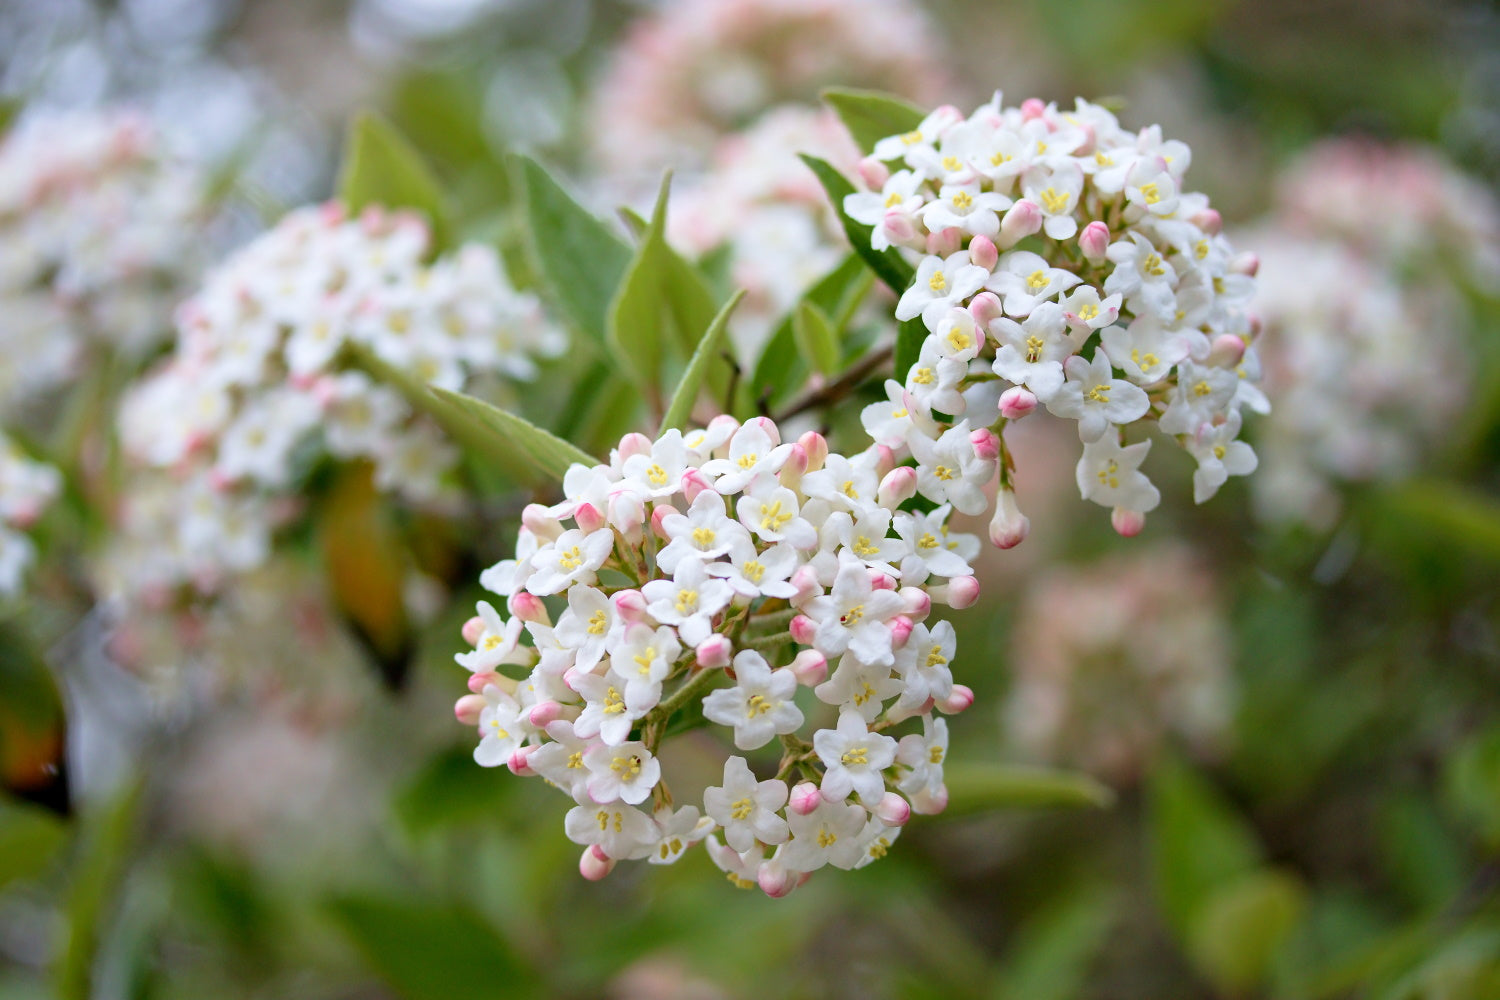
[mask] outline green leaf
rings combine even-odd
[[[342,896],[327,902],[326,909],[333,921],[350,940],[370,968],[405,1000],[485,1000],[498,996],[513,998],[541,995],[536,975],[478,912],[465,905],[372,894]]]
[[[91,985],[105,918],[121,888],[135,840],[142,783],[134,780],[110,802],[84,813],[79,822],[80,841],[73,864],[66,906],[68,930],[66,942],[57,959],[54,982],[58,997],[64,1000],[86,1000],[94,995]]]
[[[524,458],[540,471],[559,483],[573,463],[591,466],[600,464],[599,460],[566,441],[516,415],[500,409],[476,398],[434,387],[429,390],[437,399],[473,426],[475,436],[487,436],[492,450]]]
[[[821,93],[822,99],[834,109],[862,151],[868,154],[879,140],[890,136],[905,134],[917,128],[926,116],[925,111],[897,96],[875,91],[840,88],[828,88]]]
[[[1187,936],[1187,950],[1203,973],[1226,995],[1242,995],[1266,978],[1277,952],[1300,920],[1307,905],[1307,891],[1299,879],[1287,873],[1263,867],[1218,889],[1205,901]]]
[[[843,209],[845,197],[855,193],[855,188],[838,170],[824,160],[807,154],[800,154],[801,158],[816,175],[826,191],[853,249],[885,284],[899,296],[907,290],[913,281],[915,270],[893,247],[877,252],[871,247],[872,227],[861,224],[848,216]]]
[[[1451,809],[1475,829],[1483,843],[1492,851],[1500,849],[1500,725],[1491,725],[1468,738],[1447,760],[1444,776],[1445,797]]]
[[[0,889],[19,879],[36,878],[48,869],[67,836],[67,827],[55,813],[37,806],[7,798],[0,798]]]
[[[472,745],[468,743],[442,751],[429,759],[409,782],[393,799],[393,811],[404,828],[411,833],[421,833],[463,823],[491,821],[498,810],[513,799],[515,783],[506,781],[492,769],[482,768],[474,762]]]
[[[447,246],[448,220],[441,186],[414,147],[387,120],[372,112],[364,112],[356,117],[348,133],[338,186],[338,195],[353,215],[370,206],[413,209],[424,214],[432,226],[435,251]]]
[[[1083,994],[1090,968],[1120,916],[1120,898],[1114,893],[1100,887],[1070,893],[1030,917],[1021,924],[996,978],[991,994],[992,1000],[1069,1000]]]
[[[1403,534],[1409,538],[1437,538],[1447,541],[1454,549],[1500,561],[1500,503],[1491,497],[1455,483],[1432,480],[1415,480],[1389,490],[1384,497],[1385,509],[1411,529]]]
[[[1148,787],[1148,829],[1157,893],[1167,918],[1182,939],[1187,941],[1203,907],[1218,889],[1257,868],[1261,852],[1254,833],[1210,783],[1175,758],[1162,758],[1152,772]]]
[[[750,377],[745,384],[745,395],[753,405],[764,399],[769,406],[784,400],[804,384],[809,373],[805,360],[797,348],[793,326],[793,315],[787,315],[768,340]],[[813,303],[826,314],[842,316],[849,314],[868,290],[866,276],[869,272],[858,256],[851,253],[840,264],[817,281],[805,294],[802,301]]]
[[[633,252],[620,236],[575,201],[535,160],[519,155],[512,158],[515,179],[525,213],[528,240],[536,271],[541,275],[555,301],[566,314],[571,324],[596,345],[605,345],[609,306],[631,262]]]
[[[681,428],[689,416],[710,365],[717,357],[729,320],[745,293],[741,290],[735,292],[715,317],[703,335],[676,389],[663,417],[658,434],[672,427]]]
[[[834,375],[840,368],[840,351],[836,333],[828,316],[814,304],[804,300],[798,304],[793,317],[793,332],[798,348],[814,371],[826,377]]]
[[[899,324],[893,363],[893,377],[905,385],[907,373],[920,357],[921,349],[929,333],[920,317],[914,317]]]
[[[945,780],[949,794],[948,807],[942,814],[944,818],[962,816],[1001,808],[1072,807],[1107,807],[1114,802],[1113,791],[1084,773],[1027,766],[954,762],[945,768]]]

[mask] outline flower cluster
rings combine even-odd
[[[1227,624],[1216,600],[1214,578],[1183,548],[1165,547],[1039,574],[1017,604],[1012,663],[1015,673],[1005,714],[1008,732],[1025,755],[1043,762],[1071,764],[1120,784],[1137,779],[1167,736],[1174,736],[1202,755],[1222,746],[1231,723],[1233,688]]]
[[[73,375],[90,343],[140,356],[168,335],[170,308],[196,270],[198,238],[209,211],[205,181],[199,171],[170,155],[161,136],[140,116],[119,112],[28,115],[0,144],[0,298],[7,318],[0,339],[0,397],[8,401],[61,384]]]
[[[743,127],[767,108],[787,102],[812,102],[821,87],[829,85],[883,87],[928,100],[946,83],[932,27],[918,8],[902,0],[686,0],[663,6],[658,14],[635,24],[596,91],[592,133],[600,156],[613,172],[650,171],[666,164],[698,163],[720,137]]]
[[[1253,488],[1258,514],[1274,522],[1296,521],[1326,530],[1339,517],[1343,484],[1391,480],[1412,472],[1429,449],[1442,443],[1469,394],[1469,366],[1462,362],[1476,318],[1470,294],[1493,297],[1500,286],[1500,211],[1491,195],[1428,153],[1341,140],[1312,149],[1279,181],[1277,210],[1255,238],[1261,262],[1259,310],[1264,319],[1266,385],[1283,401],[1256,439],[1266,463]]]
[[[882,139],[858,171],[867,190],[846,197],[846,214],[873,228],[872,249],[898,248],[921,257],[895,314],[902,321],[921,319],[928,332],[915,365],[886,388],[889,401],[867,409],[864,423],[878,441],[896,449],[906,444],[928,477],[941,450],[950,468],[972,426],[996,430],[1042,405],[1055,415],[1076,421],[1084,450],[1075,475],[1083,497],[1113,509],[1116,529],[1133,535],[1161,495],[1140,467],[1152,442],[1126,443],[1125,429],[1149,421],[1175,437],[1197,460],[1194,499],[1207,501],[1228,478],[1254,470],[1256,455],[1239,437],[1242,407],[1264,412],[1249,308],[1255,259],[1234,254],[1206,197],[1182,186],[1192,153],[1183,143],[1164,139],[1158,126],[1126,133],[1109,110],[1080,100],[1070,113],[1036,100],[1005,108],[998,95],[967,118],[950,106],[936,110],[911,132]],[[1018,542],[1028,526],[1004,488],[990,534],[1001,546]],[[1002,464],[1002,488],[1012,471]]]
[[[38,519],[61,490],[61,475],[52,466],[30,459],[10,440],[0,433],[0,598],[12,597],[20,591],[25,574],[35,557],[35,547],[24,531]]]
[[[570,468],[557,506],[527,508],[515,555],[486,571],[480,583],[507,599],[508,619],[484,601],[464,632],[473,649],[455,658],[473,674],[456,715],[479,729],[476,762],[544,778],[574,798],[565,832],[585,848],[580,870],[600,878],[620,859],[670,863],[699,840],[736,884],[783,896],[824,865],[852,869],[882,855],[911,812],[937,812],[947,803],[942,769],[948,730],[939,713],[967,708],[973,693],[953,680],[954,633],[951,624],[927,621],[934,602],[965,608],[978,597],[969,564],[980,542],[947,529],[948,505],[922,514],[897,509],[912,494],[917,476],[877,445],[848,458],[831,452],[815,431],[784,443],[774,422],[719,417],[704,430],[625,437],[607,465]],[[719,785],[704,790],[701,805],[674,807],[658,758],[665,735],[700,712],[704,720],[729,728],[735,747],[751,756],[729,756]],[[764,778],[749,765],[769,743],[781,749],[780,766]]]
[[[339,371],[341,349],[347,342],[363,345],[384,361],[436,386],[457,389],[481,373],[528,380],[536,373],[532,355],[556,353],[562,339],[543,319],[535,297],[510,288],[493,249],[473,243],[428,265],[429,232],[417,216],[369,210],[351,220],[337,204],[298,210],[226,262],[178,312],[178,342],[174,354],[127,397],[120,416],[124,448],[144,469],[171,470],[171,482],[145,482],[124,502],[122,533],[126,553],[113,562],[137,585],[211,584],[225,571],[240,572],[264,561],[272,531],[293,505],[293,483],[321,455],[372,462],[376,486],[417,502],[438,499],[457,454],[433,424],[419,418],[397,392],[356,371]]]

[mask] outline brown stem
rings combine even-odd
[[[842,399],[871,373],[890,360],[894,353],[894,346],[890,345],[876,350],[868,354],[834,381],[805,393],[800,397],[788,404],[787,408],[771,418],[779,423],[804,412]]]

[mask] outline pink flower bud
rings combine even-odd
[[[899,594],[905,602],[904,613],[914,621],[924,621],[930,613],[932,602],[930,594],[922,587],[910,586],[901,588]]]
[[[757,427],[770,438],[773,446],[781,444],[780,430],[777,424],[768,417],[759,416],[745,422],[746,427],[753,426]]]
[[[944,811],[948,804],[948,792],[945,786],[940,786],[936,791],[920,790],[912,797],[911,803],[912,811],[921,815],[937,815]]]
[[[640,591],[632,589],[625,589],[618,592],[610,598],[617,614],[627,622],[634,623],[642,621],[646,616],[648,603]]]
[[[1210,208],[1194,214],[1189,221],[1209,235],[1218,235],[1222,230],[1222,217],[1218,211]]]
[[[990,462],[997,461],[1000,453],[1000,442],[996,433],[988,428],[979,428],[970,433],[970,442],[976,457],[983,461]]]
[[[794,641],[804,645],[811,645],[817,629],[816,622],[804,615],[797,615],[792,620],[789,626],[789,631]]]
[[[310,392],[318,406],[326,410],[338,399],[338,384],[333,378],[326,376],[303,376],[301,380],[304,384],[297,384],[299,380],[295,375],[292,380],[295,387]]]
[[[826,439],[820,434],[814,431],[808,431],[799,438],[797,443],[806,451],[808,458],[807,472],[816,471],[822,468],[829,451]]]
[[[1002,249],[1009,249],[1022,240],[1040,230],[1044,220],[1041,210],[1035,203],[1027,199],[1022,199],[1014,204],[1006,213],[1001,225],[997,246]]]
[[[945,586],[929,589],[934,601],[942,601],[955,610],[962,610],[971,606],[977,601],[979,594],[979,583],[973,576],[951,578]]]
[[[541,747],[537,746],[523,746],[514,751],[507,761],[507,767],[513,774],[523,777],[533,776],[537,773],[529,766],[529,757]]]
[[[883,477],[897,465],[894,451],[890,447],[883,445],[877,445],[875,449],[877,457],[875,468],[877,475]]]
[[[689,468],[683,475],[681,479],[681,486],[689,505],[693,502],[700,493],[712,487],[706,478],[698,468]]]
[[[530,503],[523,508],[521,518],[523,526],[537,536],[539,540],[552,541],[562,533],[562,528],[558,519],[549,508],[540,504]]]
[[[461,696],[455,703],[454,712],[458,721],[465,725],[477,725],[482,711],[487,703],[483,695],[473,694]]]
[[[591,533],[602,529],[605,525],[604,515],[590,503],[580,503],[574,513],[574,518],[578,528],[586,533]]]
[[[967,709],[973,704],[974,696],[973,690],[963,684],[954,684],[950,692],[946,697],[935,700],[935,707],[942,712],[950,715],[957,714]]]
[[[1231,334],[1221,334],[1214,339],[1207,361],[1208,365],[1227,368],[1232,368],[1238,365],[1243,358],[1247,345],[1241,337]]]
[[[508,608],[513,616],[525,622],[550,625],[550,617],[542,600],[537,596],[525,591],[519,591],[511,596],[507,601]]]
[[[873,811],[874,815],[888,826],[895,827],[903,826],[909,819],[912,813],[911,807],[905,798],[894,792],[887,792],[876,805]]]
[[[1079,246],[1087,261],[1097,266],[1103,263],[1107,258],[1107,250],[1110,243],[1110,232],[1108,226],[1101,221],[1095,220],[1084,227],[1079,236]]]
[[[588,848],[583,852],[579,865],[580,875],[590,881],[599,881],[606,877],[612,870],[616,862],[598,852],[597,844]]]
[[[887,574],[879,570],[870,569],[868,573],[872,590],[895,590],[896,584],[894,579]]]
[[[778,479],[782,486],[793,490],[797,490],[807,469],[808,463],[808,453],[800,444],[793,444],[787,459],[778,474]]]
[[[992,271],[998,262],[998,249],[992,240],[987,236],[979,235],[970,240],[969,249],[971,263]]]
[[[915,495],[917,487],[917,475],[915,469],[905,466],[898,466],[885,475],[878,488],[877,501],[881,507],[893,510],[906,500]]]
[[[770,860],[760,862],[757,871],[757,884],[770,898],[783,898],[800,885],[799,873],[793,872],[780,863]]]
[[[1258,255],[1250,251],[1246,251],[1237,255],[1229,264],[1229,272],[1253,277],[1257,274],[1260,263]]]
[[[803,565],[793,572],[789,582],[797,591],[790,600],[791,605],[799,607],[808,600],[823,594],[823,589],[818,580],[816,570],[810,565]]]
[[[669,505],[662,504],[655,507],[652,511],[650,522],[653,532],[658,538],[664,541],[669,541],[670,537],[665,531],[662,525],[663,518],[679,512]]]
[[[812,783],[804,781],[795,786],[790,792],[787,808],[798,815],[808,815],[816,809],[822,800],[820,789]]]
[[[989,536],[992,544],[1001,549],[1009,549],[1021,543],[1028,536],[1030,527],[1029,519],[1020,511],[1013,491],[1003,487],[998,491],[996,509],[989,526]]]
[[[478,616],[474,616],[464,623],[462,630],[462,637],[469,646],[476,646],[485,629],[485,622]]]
[[[696,647],[696,661],[699,668],[707,669],[726,667],[731,661],[733,653],[733,645],[727,637],[718,634],[712,635]]]
[[[975,296],[968,306],[969,310],[976,322],[981,328],[988,329],[989,324],[1003,315],[1001,300],[994,292],[984,291]]]
[[[639,545],[643,538],[643,528],[646,516],[644,502],[637,494],[626,491],[611,496],[608,501],[608,514],[610,523],[633,545]]]
[[[954,227],[950,227],[935,233],[929,233],[926,239],[926,248],[928,253],[946,258],[951,255],[958,252],[962,245],[963,230]]]
[[[533,706],[528,713],[528,718],[532,726],[542,729],[563,716],[563,706],[555,701],[543,701]]]
[[[1023,119],[1030,120],[1040,118],[1044,116],[1046,112],[1046,105],[1039,98],[1028,98],[1022,104],[1020,108]]]
[[[1023,386],[1014,386],[1002,393],[999,402],[999,412],[1009,420],[1017,420],[1023,418],[1033,412],[1038,404],[1037,396]]]
[[[1114,529],[1123,537],[1135,537],[1143,530],[1145,523],[1145,513],[1132,511],[1122,507],[1115,507],[1111,514],[1111,522]]]
[[[917,233],[914,221],[910,214],[898,209],[892,209],[884,215],[881,225],[883,233],[892,244],[906,245],[917,239]]]
[[[899,615],[891,620],[890,625],[893,649],[901,649],[907,644],[914,627],[912,620],[904,615]]]
[[[828,667],[826,656],[814,649],[807,649],[798,653],[789,666],[800,685],[812,687],[822,683],[828,676]]]
[[[868,189],[875,191],[883,189],[890,176],[889,168],[885,163],[872,156],[867,156],[860,161],[857,167],[857,173]]]
[[[468,689],[476,695],[480,694],[486,686],[494,685],[504,687],[502,676],[492,671],[481,671],[470,675],[467,681]]]
[[[618,447],[618,455],[621,462],[636,455],[649,455],[652,450],[653,443],[650,438],[638,432],[632,432],[627,434],[622,438]]]

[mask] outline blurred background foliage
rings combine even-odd
[[[424,625],[402,621],[376,539],[405,538],[432,576],[462,582],[502,555],[520,504],[477,501],[477,538],[451,538],[412,515],[371,510],[355,481],[329,486],[303,549],[325,557],[341,632],[266,668],[279,678],[207,711],[138,728],[129,712],[64,670],[66,700],[43,662],[86,657],[81,608],[0,625],[0,967],[0,997],[679,997],[1244,998],[1493,1000],[1500,989],[1500,313],[1480,299],[1469,359],[1476,388],[1449,446],[1427,455],[1417,478],[1354,489],[1331,528],[1269,527],[1251,518],[1249,492],[1238,480],[1202,509],[1177,488],[1141,539],[1118,540],[1091,507],[1031,482],[1055,523],[1014,552],[989,554],[983,576],[990,615],[960,617],[960,677],[979,697],[953,727],[961,761],[1049,760],[1085,768],[1115,789],[1112,807],[1010,810],[967,808],[957,763],[951,813],[915,821],[883,863],[854,873],[823,873],[785,901],[732,890],[699,851],[672,867],[624,866],[600,884],[581,881],[556,794],[473,766],[468,735],[449,721],[459,628],[479,590],[471,583]],[[523,152],[578,178],[597,171],[588,100],[645,4],[583,0],[12,0],[0,3],[0,88],[15,105],[137,101],[244,178],[238,234],[334,189],[340,131],[360,108],[378,109],[430,162],[458,235],[499,240],[514,274],[534,266],[523,217],[538,210],[537,178],[508,157]],[[1010,101],[1118,95],[1128,125],[1155,121],[1194,148],[1193,180],[1233,224],[1265,213],[1277,167],[1321,137],[1344,133],[1431,144],[1490,187],[1500,178],[1500,18],[1489,4],[1387,0],[933,0],[924,6],[946,51],[947,100],[967,109],[999,87]],[[599,391],[605,358],[564,357],[511,404],[596,453],[640,415],[628,386]],[[575,192],[606,217],[618,199],[648,213],[649,195]],[[1072,714],[1030,742],[1028,719],[1063,698]],[[403,672],[395,698],[363,664],[372,657]],[[1026,450],[1040,469],[1061,445],[1040,433]],[[104,735],[81,747],[84,723]]]

